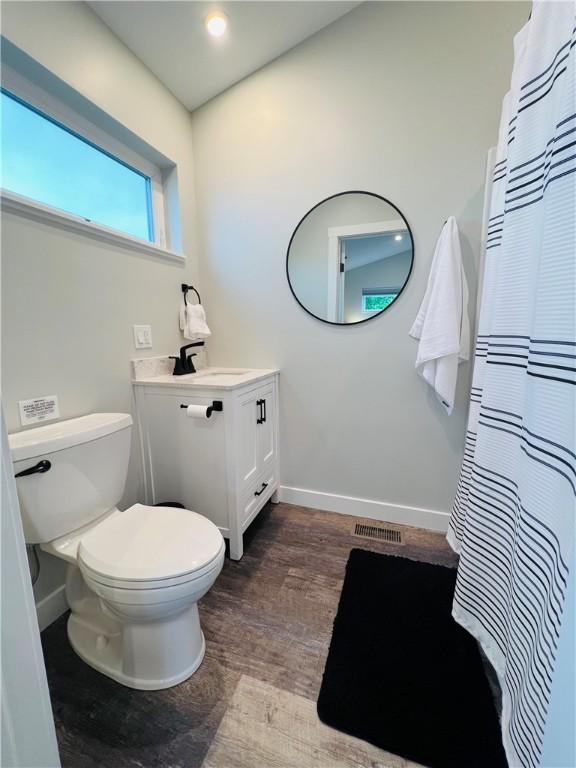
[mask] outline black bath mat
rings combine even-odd
[[[367,741],[387,751],[432,768],[507,768],[497,714],[476,641],[450,617],[456,574],[453,569],[355,549],[350,556],[318,702],[318,716],[327,725]]]

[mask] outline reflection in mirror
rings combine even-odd
[[[324,321],[339,324],[352,324],[362,322],[382,313],[395,301],[403,289],[411,272],[413,257],[413,242],[408,224],[397,208],[380,196],[364,192],[346,192],[331,197],[317,205],[301,220],[290,241],[287,258],[287,273],[291,289],[298,302],[311,314]]]

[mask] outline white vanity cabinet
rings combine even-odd
[[[252,371],[233,380],[230,374],[207,373],[201,370],[196,376],[160,377],[134,381],[140,439],[145,478],[146,504],[155,504],[167,501],[177,501],[212,520],[230,542],[231,559],[241,559],[243,552],[243,534],[262,508],[276,493],[279,485],[278,468],[278,375],[276,371],[266,372]],[[208,406],[221,403],[222,410],[214,410],[208,419],[188,418],[185,406],[192,405]],[[227,383],[218,386],[212,382],[217,382],[219,377]]]

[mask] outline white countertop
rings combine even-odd
[[[230,368],[218,367],[208,367],[200,370],[195,373],[178,376],[167,374],[140,377],[132,382],[135,386],[148,386],[177,387],[231,390],[266,378],[272,375],[279,373],[279,369]]]

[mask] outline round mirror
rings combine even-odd
[[[337,194],[319,203],[307,213],[297,226],[291,238],[287,255],[287,276],[294,297],[305,310],[318,319],[332,324],[354,324],[366,321],[382,313],[394,303],[406,285],[412,268],[414,251],[412,235],[406,220],[398,209],[383,197],[372,193],[352,191]]]

